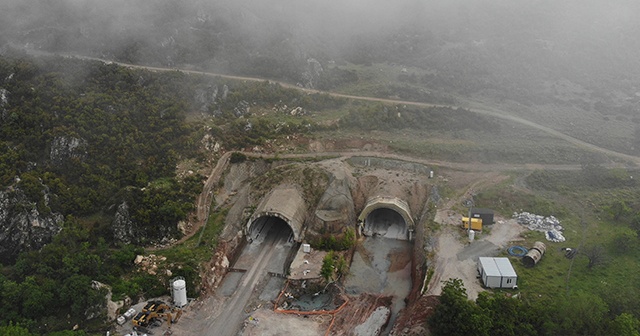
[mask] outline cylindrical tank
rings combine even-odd
[[[475,238],[475,231],[473,230],[469,230],[468,237],[470,242],[473,242]]]
[[[175,306],[180,308],[184,307],[187,303],[187,299],[186,282],[183,278],[179,277],[179,278],[174,279],[172,286],[173,292],[173,300]]]
[[[543,242],[539,241],[535,241],[537,242],[534,242],[532,249],[537,249],[543,256],[546,251],[546,246]]]
[[[542,242],[538,241],[533,244],[533,246],[522,259],[523,264],[527,267],[532,267],[536,265],[540,260],[546,251],[546,245]]]

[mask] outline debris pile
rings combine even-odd
[[[564,242],[565,238],[561,232],[565,229],[560,225],[560,221],[554,216],[545,217],[527,212],[518,213],[514,212],[513,216],[519,224],[523,225],[530,230],[544,232],[547,240],[555,242]]]
[[[158,272],[158,264],[162,262],[166,261],[167,258],[163,256],[157,256],[153,254],[148,255],[150,256],[137,255],[134,260],[134,264],[138,265],[139,268],[144,272],[146,272],[151,275],[156,275]],[[167,273],[168,276],[171,276],[171,274]],[[170,272],[169,270],[166,271]]]

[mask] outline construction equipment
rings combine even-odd
[[[471,218],[471,229],[474,230],[478,231],[482,231],[483,221],[481,218]],[[469,218],[467,217],[462,217],[462,225],[464,229],[468,229]]]
[[[140,326],[148,326],[150,321],[148,320],[150,320],[149,315],[152,313],[144,312],[139,312],[132,320],[133,326],[137,327]]]
[[[174,310],[175,316],[171,322],[172,323],[177,323],[181,316],[183,311],[181,310],[183,309],[177,309],[177,308]]]
[[[142,312],[153,312],[162,313],[167,310],[167,311],[171,308],[162,301],[150,301],[143,307]]]
[[[160,313],[151,311],[141,312],[136,315],[132,320],[133,326],[138,327],[146,327],[154,324],[161,319],[165,319],[167,321],[169,328],[173,324],[177,323],[182,314],[182,309],[174,309],[175,316],[168,312],[164,313]]]

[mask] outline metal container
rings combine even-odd
[[[181,308],[187,305],[187,298],[186,281],[182,277],[174,279],[172,286],[173,292],[173,301],[175,306]]]
[[[527,267],[533,267],[539,262],[546,251],[546,245],[542,242],[538,241],[533,244],[533,246],[522,259],[523,264]]]

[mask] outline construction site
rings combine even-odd
[[[228,209],[220,245],[203,276],[201,296],[195,301],[177,298],[180,289],[172,285],[172,305],[151,301],[141,308],[138,304],[119,330],[121,334],[228,335],[416,335],[423,333],[426,319],[435,303],[432,298],[440,293],[442,281],[451,278],[462,279],[471,299],[486,287],[478,277],[478,258],[497,256],[526,229],[516,219],[494,218],[493,210],[482,208],[466,208],[465,200],[473,197],[473,186],[506,178],[498,173],[469,173],[448,170],[435,175],[433,169],[422,164],[372,157],[345,157],[306,163],[289,163],[285,161],[267,164],[261,159],[222,166],[224,175],[213,195],[217,204],[224,204]],[[442,198],[437,189],[455,179],[456,187],[465,191],[452,197]],[[328,177],[311,182],[300,178],[297,173],[312,169]],[[339,242],[351,239],[346,249],[321,248],[330,241]],[[269,181],[270,173],[275,170],[283,181]],[[327,259],[333,260],[328,275],[323,267]],[[437,224],[442,228],[436,233],[430,227]]]

